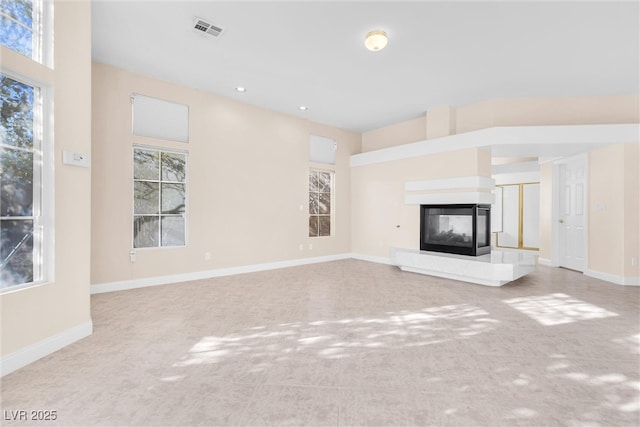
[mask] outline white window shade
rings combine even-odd
[[[312,135],[310,137],[310,161],[312,162],[330,164],[335,164],[335,155],[337,148],[337,143],[332,139],[320,136]]]
[[[502,230],[498,236],[497,245],[501,247],[519,248],[519,226],[520,222],[519,215],[519,185],[506,185],[502,187],[503,191],[502,203],[503,207]]]
[[[132,98],[133,112],[133,135],[156,138],[181,142],[188,142],[189,130],[189,106],[138,94],[133,94]]]
[[[539,223],[540,201],[540,186],[537,182],[530,184],[523,184],[522,201],[522,233],[523,247],[530,248],[539,248]]]

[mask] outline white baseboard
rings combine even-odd
[[[0,360],[0,376],[4,376],[40,359],[73,343],[92,334],[93,329],[92,322],[89,321],[30,345],[13,353],[3,356]]]
[[[97,284],[91,286],[91,294],[95,294],[168,284],[219,277],[263,271],[291,267],[310,264],[340,260],[351,258],[351,254],[341,254],[298,259],[268,263],[226,268],[165,276],[158,276],[154,277]]]
[[[351,253],[349,258],[365,261],[382,264],[390,265],[394,265],[391,260],[390,258],[363,254],[355,253]]]
[[[610,282],[615,284],[627,286],[640,286],[640,277],[630,277],[620,276],[588,269],[584,271],[584,275],[591,277]]]
[[[558,265],[555,265],[551,260],[546,258],[538,257],[538,263],[541,265],[549,266],[554,267],[558,267]]]

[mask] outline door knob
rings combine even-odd
[[[563,221],[565,220],[559,219],[559,223],[561,223],[561,224],[565,222]]]

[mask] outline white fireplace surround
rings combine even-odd
[[[391,248],[390,253],[392,264],[398,266],[401,270],[411,272],[456,280],[488,286],[499,287],[516,280],[534,271],[536,263],[536,255],[528,253],[513,251],[492,250],[490,254],[483,255],[475,257],[462,255],[421,251],[413,249]]]
[[[404,200],[405,204],[489,204],[493,204],[495,200],[494,196],[491,192],[495,187],[495,182],[492,178],[483,176],[469,176],[465,177],[461,177],[442,179],[411,181],[406,181],[404,186],[405,194]]]

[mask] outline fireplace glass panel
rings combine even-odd
[[[420,250],[442,252],[463,255],[477,256],[490,253],[491,247],[490,220],[491,222],[490,205],[468,204],[452,204],[450,205],[421,205],[421,216],[420,227],[421,233]]]
[[[489,222],[489,209],[478,208],[477,225],[477,247],[485,247],[490,245],[490,240],[489,231],[490,227]]]
[[[432,208],[427,211],[427,226],[425,232],[425,241],[430,244],[454,246],[468,247],[472,247],[473,243],[473,222],[472,209],[466,208]]]

